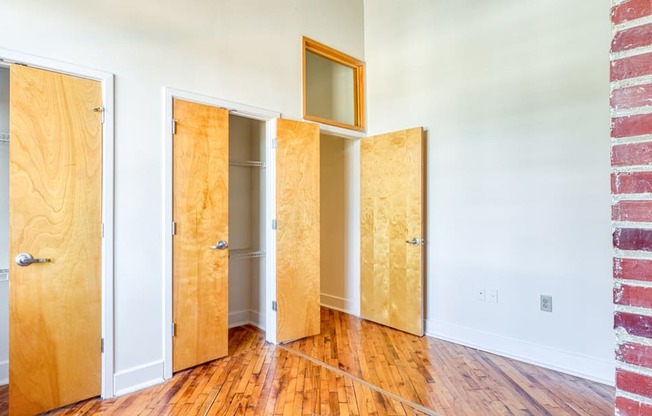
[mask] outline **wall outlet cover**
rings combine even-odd
[[[546,312],[552,312],[552,296],[550,295],[540,295],[540,310]]]

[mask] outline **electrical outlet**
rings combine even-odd
[[[552,312],[552,296],[548,295],[540,295],[540,310],[546,312]]]
[[[486,294],[487,298],[487,301],[493,303],[498,303],[498,290],[493,288],[487,288]]]
[[[476,296],[478,301],[485,301],[486,299],[486,292],[485,288],[482,288],[480,287],[476,289]]]

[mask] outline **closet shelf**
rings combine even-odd
[[[10,139],[10,137],[8,133],[4,133],[0,132],[0,142],[6,142],[8,143]]]
[[[259,161],[237,161],[233,160],[229,162],[230,166],[247,167],[256,167],[265,168],[265,162]]]
[[[258,258],[266,256],[264,251],[259,251],[248,249],[230,249],[229,252],[229,258]]]

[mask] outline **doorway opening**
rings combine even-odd
[[[229,115],[229,122],[229,261],[229,328],[250,324],[265,331],[265,325],[267,300],[266,295],[266,271],[265,264],[267,231],[265,227],[266,189],[266,129],[265,122],[236,115]]]

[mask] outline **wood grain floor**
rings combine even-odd
[[[321,308],[321,335],[281,346],[272,346],[264,342],[264,333],[249,325],[230,330],[228,357],[178,373],[167,382],[142,391],[108,400],[90,400],[53,411],[47,415],[419,415],[613,415],[613,388],[453,344],[425,337],[419,338],[338,312]],[[6,416],[7,387],[0,387],[0,416]]]

